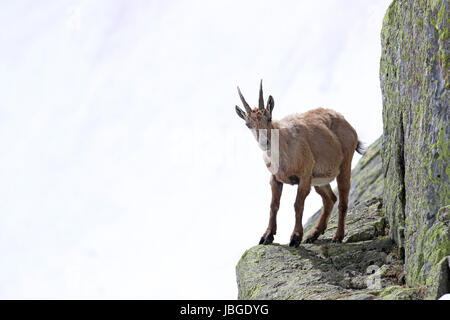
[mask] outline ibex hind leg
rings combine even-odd
[[[351,158],[348,164],[343,165],[340,173],[337,177],[337,182],[339,195],[338,216],[338,225],[336,233],[332,240],[334,242],[342,242],[345,234],[345,220],[347,212],[348,204],[348,199],[350,187],[351,162]]]
[[[316,225],[313,230],[309,233],[306,239],[306,243],[312,243],[321,235],[325,232],[331,212],[337,199],[331,188],[330,184],[322,186],[316,186],[315,190],[322,198],[323,205],[322,212]]]

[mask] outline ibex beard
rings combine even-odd
[[[292,114],[278,121],[272,119],[272,112],[274,108],[274,99],[270,95],[265,106],[261,80],[259,94],[259,107],[252,109],[246,101],[238,86],[238,93],[246,111],[236,106],[236,112],[253,134],[263,152],[264,161],[271,174],[270,183],[272,194],[269,223],[267,228],[260,240],[260,244],[272,244],[277,229],[276,218],[279,207],[283,184],[298,185],[297,194],[294,206],[295,212],[295,225],[290,240],[289,246],[298,247],[303,238],[302,218],[305,200],[309,193],[312,185],[322,199],[323,207],[320,217],[315,227],[306,238],[306,242],[311,243],[325,232],[330,214],[337,200],[336,196],[330,187],[330,183],[336,178],[339,196],[339,213],[337,230],[332,240],[334,242],[342,242],[345,232],[345,217],[347,212],[350,183],[351,164],[354,152],[363,153],[363,148],[353,127],[346,121],[342,115],[331,109],[318,108],[301,114]]]

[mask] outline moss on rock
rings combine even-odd
[[[414,288],[410,288],[403,286],[390,286],[381,292],[379,296],[384,300],[413,300],[418,299],[419,293],[418,295],[418,290]]]
[[[432,292],[437,292],[435,274],[440,260],[450,254],[450,236],[448,222],[438,221],[439,208],[449,205],[449,144],[450,128],[448,124],[450,115],[449,76],[449,4],[448,0],[430,0],[406,1],[394,0],[386,13],[381,34],[382,54],[380,65],[380,77],[383,96],[383,114],[384,130],[382,154],[385,178],[384,185],[383,202],[390,227],[390,234],[397,244],[405,249],[405,267],[407,284],[414,286],[427,285],[430,297],[437,298]]]
[[[392,242],[381,239],[372,241],[346,244],[340,244],[328,243],[303,245],[296,249],[276,244],[265,246],[261,245],[251,248],[243,255],[236,268],[239,292],[239,299],[338,299],[346,297],[352,297],[376,298],[372,291],[369,295],[367,285],[369,275],[366,271],[369,266],[382,265],[387,263],[387,256],[385,252],[392,248]],[[330,253],[328,257],[323,256],[319,247],[327,246]]]

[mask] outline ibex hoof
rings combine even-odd
[[[265,237],[263,236],[260,240],[259,245],[267,245],[272,243],[274,239],[274,236],[271,234],[269,234],[269,235]]]
[[[306,243],[310,243],[310,244],[314,243],[314,241],[318,239],[318,236],[312,236],[308,237],[305,241]]]
[[[342,239],[333,238],[332,241],[334,243],[342,243]]]
[[[295,247],[295,248],[299,247],[299,246],[301,242],[301,237],[297,236],[298,235],[293,235],[291,238],[291,240],[289,244],[290,247]]]

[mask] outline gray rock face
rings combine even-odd
[[[322,241],[317,244],[302,244],[298,249],[280,245],[255,246],[245,253],[238,264],[237,271],[239,291],[239,299],[362,299],[378,299],[382,291],[381,289],[371,285],[376,282],[372,272],[378,270],[380,265],[387,269],[389,258],[388,254],[392,249],[392,241],[387,238],[341,245]],[[389,281],[389,285],[394,285],[393,281]],[[390,269],[396,269],[389,264]]]
[[[380,77],[383,96],[383,116],[384,128],[382,153],[384,181],[383,203],[390,226],[390,235],[405,252],[405,267],[407,284],[415,286],[423,285],[427,287],[427,297],[436,298],[446,285],[438,274],[443,260],[450,255],[450,233],[448,215],[443,213],[450,203],[449,184],[449,147],[450,87],[449,0],[428,0],[406,1],[394,0],[386,13],[381,34],[382,52],[380,67]]]

